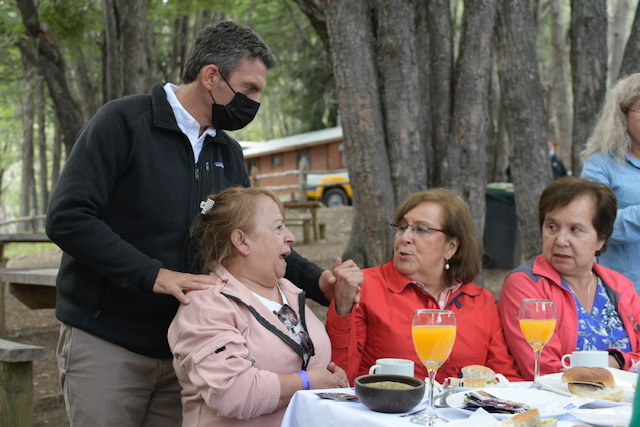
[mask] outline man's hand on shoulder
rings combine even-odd
[[[221,280],[216,275],[198,275],[186,273],[181,273],[166,269],[160,268],[159,272],[153,287],[153,292],[161,294],[173,295],[179,301],[184,304],[191,302],[186,294],[192,290],[203,290],[214,284],[220,284]]]

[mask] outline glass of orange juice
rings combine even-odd
[[[555,303],[553,301],[540,299],[522,299],[519,311],[519,321],[522,332],[525,339],[531,346],[534,352],[534,381],[531,388],[541,388],[538,383],[540,359],[540,355],[544,347],[550,339],[555,329],[557,316]]]
[[[429,389],[428,406],[425,411],[413,417],[410,422],[425,425],[433,425],[439,418],[435,413],[433,405],[434,382],[437,370],[448,358],[456,338],[456,319],[453,311],[432,309],[417,309],[414,314],[412,322],[412,339],[418,356],[428,371]]]

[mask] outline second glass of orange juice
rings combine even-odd
[[[523,299],[520,304],[519,317],[519,321],[522,332],[525,339],[531,346],[534,352],[534,380],[532,388],[541,388],[538,384],[540,357],[542,350],[551,338],[555,329],[557,316],[555,303],[553,301],[540,299]]]

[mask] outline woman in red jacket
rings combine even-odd
[[[427,371],[415,352],[411,335],[411,322],[415,310],[421,308],[445,309],[454,311],[457,319],[457,337],[449,358],[439,369],[436,379],[441,382],[445,377],[457,376],[464,366],[474,364],[485,365],[513,380],[520,380],[513,360],[508,351],[494,297],[489,291],[470,282],[479,272],[482,250],[468,206],[462,198],[453,191],[445,189],[431,189],[410,195],[397,209],[391,225],[395,233],[393,260],[379,266],[362,270],[364,274],[359,305],[342,307],[332,302],[328,311],[327,328],[332,344],[334,362],[344,368],[351,383],[359,375],[365,374],[378,358],[405,358],[415,361],[415,377],[426,378]]]
[[[630,370],[640,359],[640,333],[637,326],[640,315],[640,300],[630,280],[614,271],[597,264],[593,259],[605,251],[615,221],[617,204],[613,191],[607,185],[573,177],[566,177],[554,181],[546,187],[541,196],[538,207],[544,252],[515,269],[505,280],[498,305],[505,330],[505,336],[524,379],[533,379],[534,356],[530,345],[524,340],[519,326],[518,313],[520,302],[523,298],[541,298],[555,301],[557,312],[557,323],[553,336],[540,354],[540,375],[559,372],[562,368],[561,357],[576,350],[609,350],[609,367]]]

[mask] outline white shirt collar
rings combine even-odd
[[[208,135],[213,137],[216,136],[216,129],[209,127],[199,136],[200,128],[200,124],[182,105],[175,95],[175,91],[178,87],[171,83],[166,83],[163,87],[167,96],[167,99],[174,113],[178,126],[188,138],[193,148],[195,161],[197,162],[200,153],[202,149],[204,138]]]

